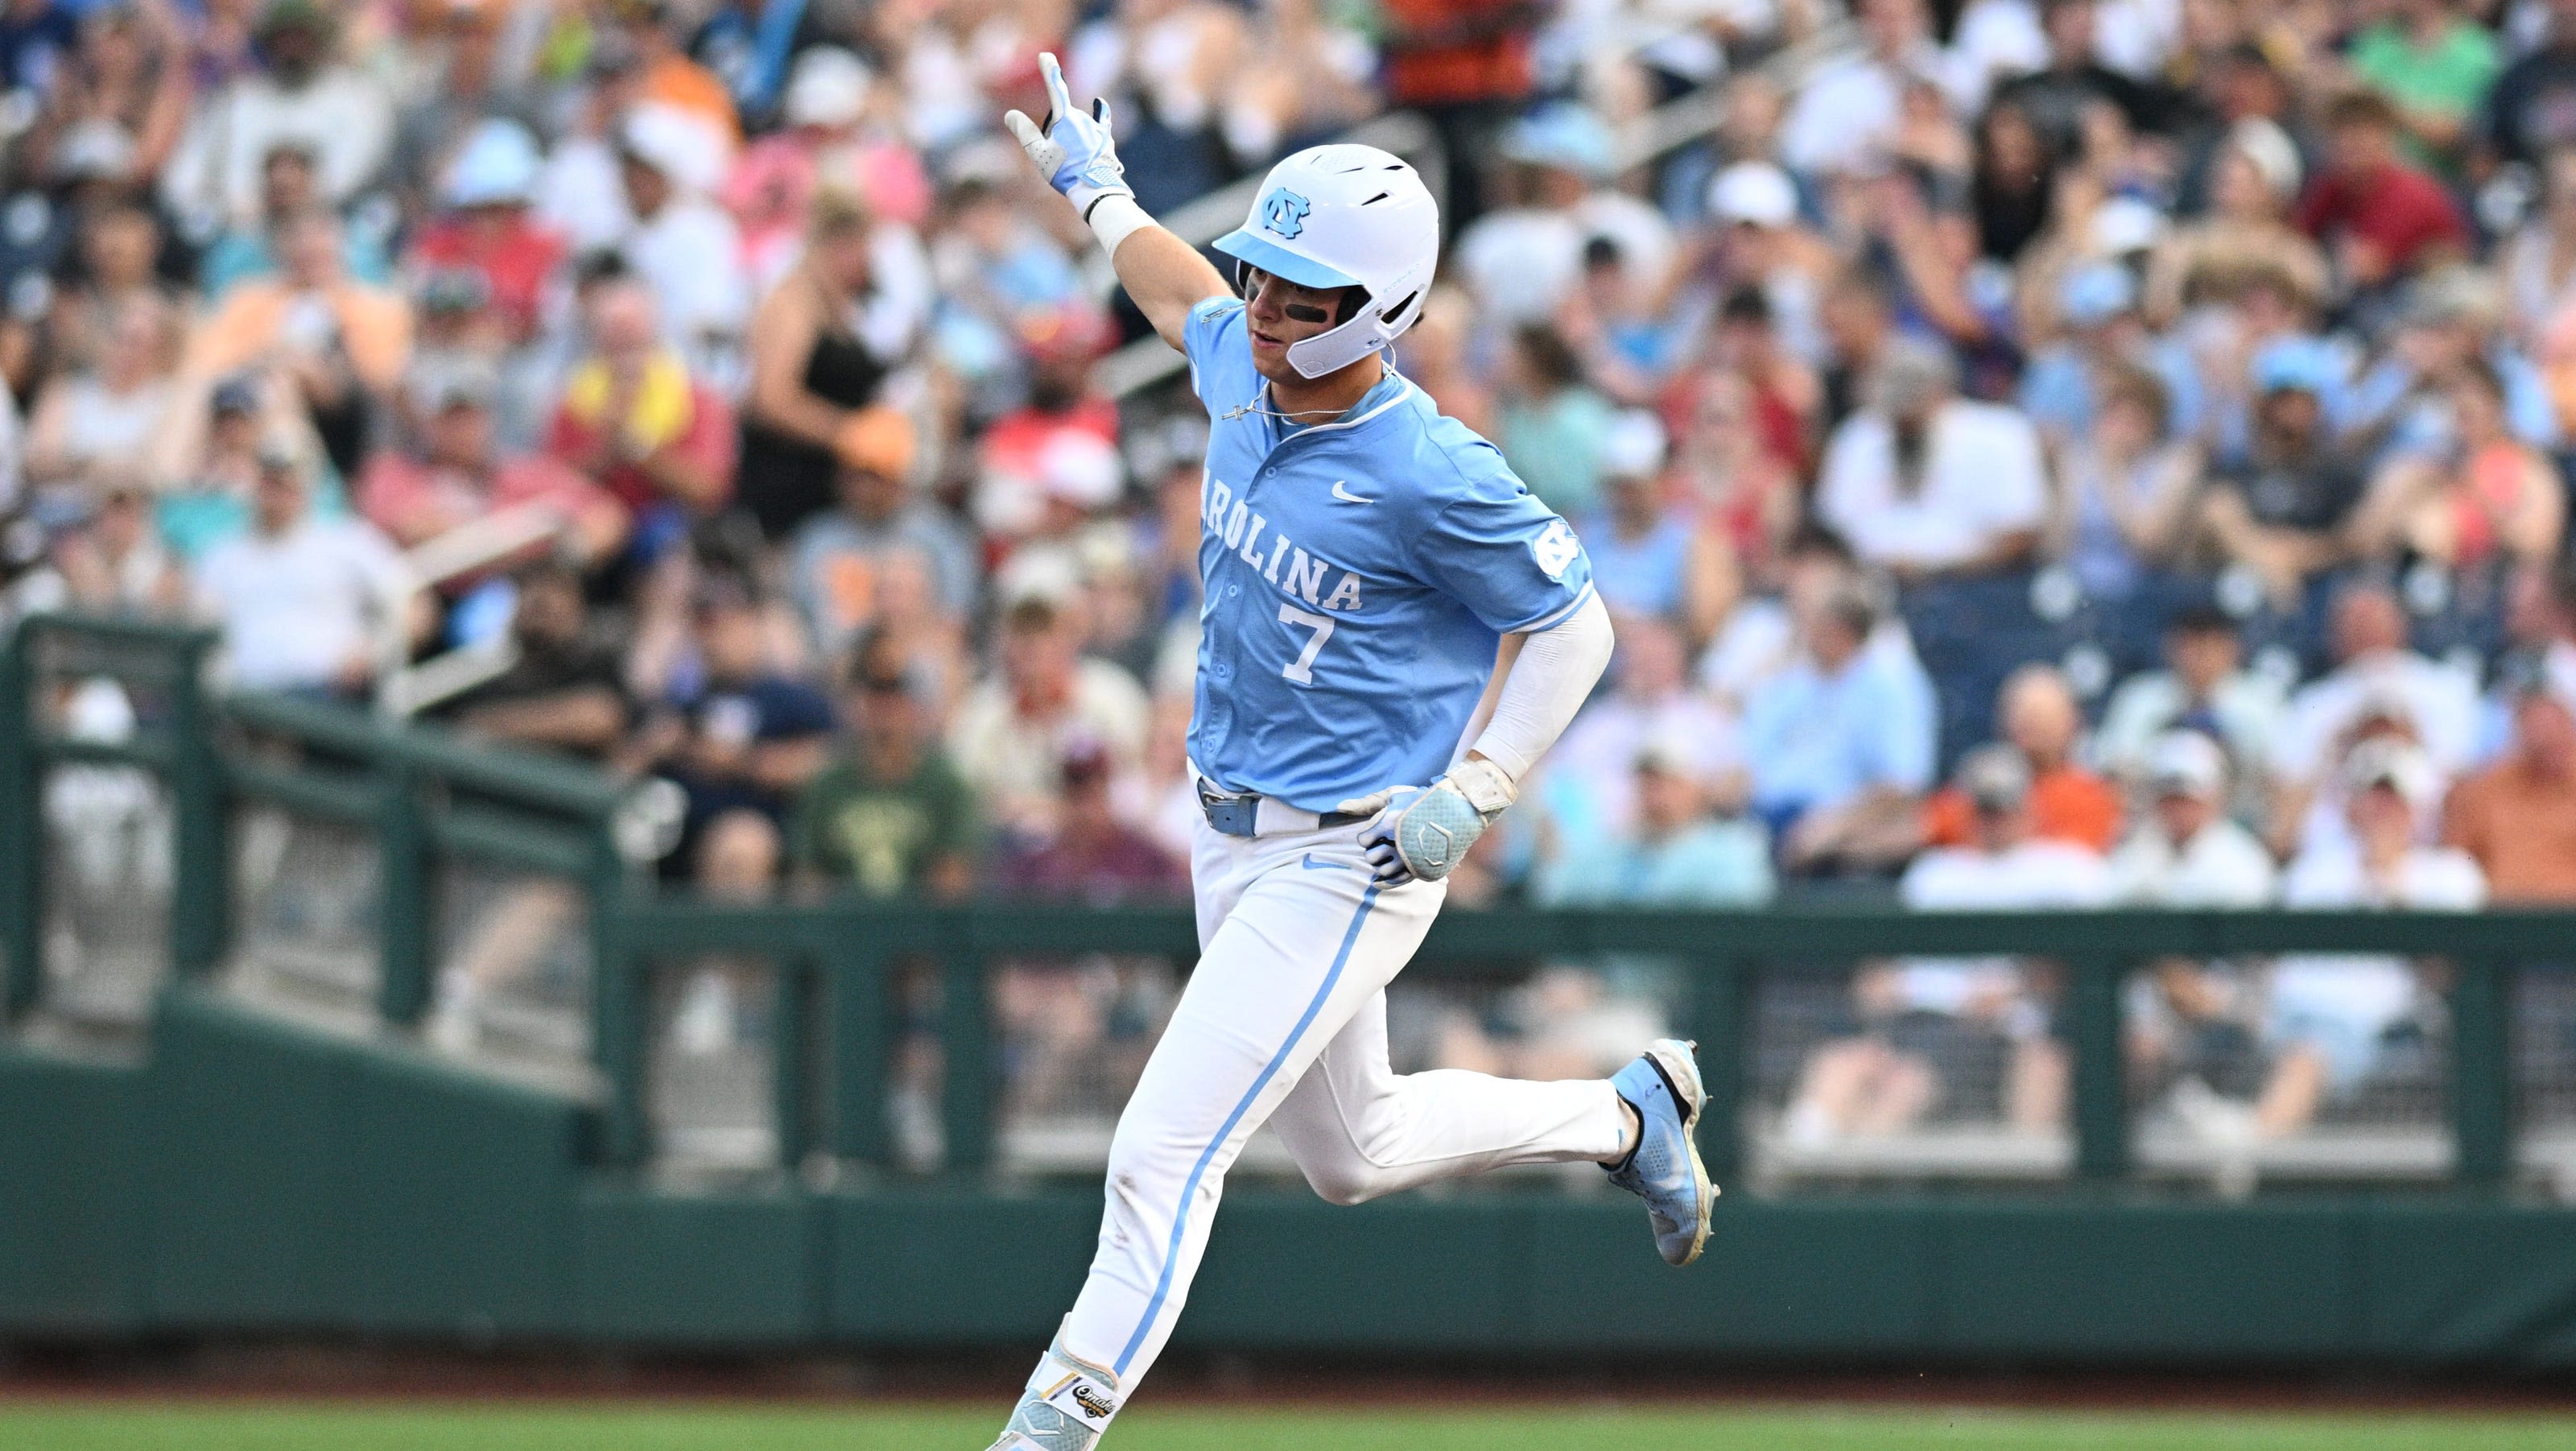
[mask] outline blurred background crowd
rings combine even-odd
[[[788,889],[1131,900],[1179,897],[1193,805],[1186,760],[1204,419],[996,118],[1043,107],[1035,55],[1057,49],[1076,95],[1112,98],[1129,179],[1159,216],[1375,117],[1414,115],[1444,201],[1444,277],[1397,363],[1578,528],[1619,622],[1611,677],[1452,890],[1459,903],[1719,905],[1872,893],[1930,908],[2150,903],[2452,906],[2576,899],[2576,586],[2562,569],[2576,410],[2576,3],[2563,0],[1608,0],[8,0],[0,10],[0,495],[8,606],[197,616],[221,627],[236,683],[350,701],[673,783],[668,879],[737,897]],[[2006,1119],[2054,1122],[2064,1093],[2045,982],[2020,965],[1933,961],[1864,972],[1789,1091],[1788,1132],[1819,1141],[1909,1125],[1945,1096],[1923,1067],[1974,1024]],[[2139,1061],[2182,1069],[2222,1040],[2270,1045],[2239,1108],[2280,1133],[2371,1074],[2424,996],[2409,964],[2346,958],[2239,974],[2178,962],[2141,988]],[[1430,1021],[1437,1059],[1532,1073],[1632,1051],[1620,984],[1653,966],[1615,964]],[[1067,1061],[1157,1009],[1131,979],[1020,978],[1012,1018],[1080,1020]]]

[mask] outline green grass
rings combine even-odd
[[[1146,1408],[1121,1420],[1105,1451],[1600,1451],[2164,1451],[2576,1451],[2576,1414],[2141,1412],[1890,1409],[1507,1409],[1495,1411]],[[111,1400],[0,1404],[0,1447],[8,1451],[984,1451],[996,1429],[996,1408],[756,1408],[691,1406],[162,1404]]]

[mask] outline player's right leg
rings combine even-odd
[[[1231,905],[1203,915],[1203,954],[1119,1121],[1112,1144],[1104,1218],[1095,1257],[1082,1291],[998,1445],[1011,1451],[1086,1451],[1158,1356],[1187,1297],[1229,1169],[1247,1139],[1269,1117],[1357,1010],[1374,999],[1417,947],[1444,894],[1442,884],[1417,882],[1389,890],[1374,887],[1351,832],[1245,840],[1202,830],[1193,881],[1203,900]]]

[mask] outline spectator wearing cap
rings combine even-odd
[[[503,117],[484,121],[468,134],[440,180],[437,197],[442,210],[416,237],[410,253],[414,268],[471,270],[482,278],[513,346],[524,343],[534,335],[547,287],[569,254],[564,238],[530,213],[543,160],[534,138],[522,124]]]
[[[154,513],[158,535],[183,561],[193,563],[213,544],[248,528],[263,448],[286,458],[293,453],[285,444],[300,420],[278,388],[264,388],[258,378],[238,376],[215,383],[199,407],[183,402],[173,410],[152,467],[152,481],[159,493]],[[326,503],[345,513],[343,502],[333,498]]]
[[[748,331],[749,389],[742,415],[738,478],[742,503],[769,539],[780,539],[833,502],[838,467],[866,447],[880,426],[866,420],[895,359],[856,324],[874,279],[870,217],[854,197],[826,192],[815,199],[805,256],[761,301]]]
[[[731,497],[738,435],[734,412],[719,393],[691,374],[682,355],[662,338],[654,295],[640,280],[621,277],[593,289],[584,304],[592,353],[570,368],[546,431],[546,451],[612,494],[636,522],[636,547],[649,561],[694,522],[714,514]]]
[[[399,553],[373,526],[355,518],[316,518],[309,499],[309,463],[291,450],[263,450],[253,495],[251,528],[212,546],[196,564],[193,581],[199,614],[222,629],[231,682],[238,687],[350,698],[370,684],[392,641],[414,632],[414,579]]]
[[[1577,522],[1603,587],[1602,598],[1615,615],[1656,619],[1678,628],[1691,648],[1706,643],[1731,608],[1739,586],[1734,560],[1723,536],[1700,526],[1689,510],[1669,504],[1665,484],[1665,439],[1661,423],[1641,408],[1617,414],[1598,444],[1606,506],[1595,516],[1578,516]]]
[[[281,228],[278,273],[238,284],[198,325],[187,346],[183,370],[191,379],[209,379],[253,369],[274,371],[312,420],[336,469],[347,475],[357,467],[371,405],[393,393],[409,363],[414,320],[404,298],[354,280],[344,268],[340,226],[332,214],[317,207],[297,215]]]
[[[627,113],[616,133],[620,179],[632,224],[617,245],[628,266],[660,300],[664,334],[684,352],[693,372],[721,382],[733,376],[751,301],[739,236],[731,217],[708,196],[721,177],[724,159],[720,145],[700,126],[670,106],[647,104]]]
[[[468,736],[609,763],[622,744],[633,713],[619,658],[592,628],[580,570],[560,560],[544,560],[515,573],[509,632],[510,661],[506,671],[439,705],[434,713]]]
[[[2046,517],[2047,490],[2038,434],[2018,410],[1956,397],[1954,369],[1946,352],[1909,339],[1889,346],[1873,375],[1870,406],[1836,429],[1826,451],[1816,496],[1818,518],[1849,540],[1861,562],[1909,580],[1988,573],[2029,560]]]
[[[515,53],[526,37],[507,34],[518,24],[510,5],[489,0],[432,0],[401,11],[396,24],[410,31],[370,55],[371,69],[399,99],[389,177],[407,217],[415,220],[428,211],[441,179],[438,173],[490,123],[503,120],[533,129],[545,127],[547,107],[522,84],[533,79],[522,67],[532,58]]]
[[[2202,523],[2223,563],[2246,570],[2276,610],[2301,609],[2311,582],[2343,563],[2348,553],[2345,527],[2364,490],[2361,469],[2336,443],[2327,424],[2326,403],[2340,392],[2342,359],[2324,344],[2296,337],[2276,339],[2255,353],[2249,370],[2255,395],[2250,446],[2241,457],[2223,459],[2211,472],[2211,486],[2201,502]]]
[[[1796,185],[1784,170],[1767,161],[1742,161],[1722,169],[1711,181],[1707,198],[1710,219],[1720,230],[1700,244],[1713,252],[1721,288],[1757,290],[1781,345],[1803,366],[1821,366],[1829,353],[1820,312],[1837,263],[1831,246],[1801,223]]]
[[[830,698],[778,660],[765,603],[747,582],[721,573],[701,581],[692,609],[687,655],[652,708],[646,743],[661,773],[681,786],[688,796],[680,856],[708,823],[733,810],[753,810],[778,821],[829,762],[834,716]]]
[[[2327,298],[2331,280],[2322,250],[2286,220],[2300,193],[2305,169],[2298,146],[2280,124],[2263,115],[2247,115],[2220,131],[2210,153],[2207,208],[2170,230],[2153,248],[2146,274],[2144,305],[2148,318],[2160,328],[2171,324],[2188,309],[2232,302],[2253,276],[2283,277],[2291,294],[2312,304]],[[2233,64],[2260,66],[2268,76],[2270,63],[2256,51],[2253,58]]]
[[[2141,771],[2146,813],[2109,859],[2114,897],[2124,902],[2167,907],[2255,907],[2272,900],[2277,873],[2271,854],[2253,834],[2227,814],[2229,789],[2226,753],[2213,738],[2194,729],[2176,729],[2154,738]]]
[[[2125,904],[2176,909],[2246,909],[2269,905],[2275,897],[2278,873],[2273,858],[2253,834],[2225,814],[2229,791],[2224,753],[2213,739],[2194,730],[2177,730],[2156,739],[2143,784],[2149,810],[2109,861],[2113,899]],[[2247,974],[2236,965],[2169,955],[2149,962],[2128,991],[2129,1012],[2124,1026],[2132,1081],[2151,1089],[2168,1079],[2183,1079],[2170,1102],[2187,1124],[2205,1118],[2213,1081],[2232,1084],[2253,1055],[2260,1001]]]
[[[1123,483],[1116,447],[1117,405],[1095,387],[1092,364],[1115,338],[1109,319],[1087,303],[1074,301],[1022,316],[1019,340],[1030,361],[1029,386],[1024,405],[996,419],[979,442],[971,504],[973,517],[994,553],[1003,555],[1027,538],[1057,538],[1117,500]]]
[[[290,138],[275,144],[259,163],[259,201],[255,217],[230,224],[209,244],[197,263],[196,284],[208,304],[220,303],[239,282],[270,275],[276,270],[280,240],[289,223],[321,203],[314,152],[307,144]],[[380,288],[391,280],[392,265],[381,239],[372,229],[342,229],[342,271],[360,283]]]
[[[415,445],[380,448],[368,461],[355,490],[359,511],[401,546],[414,548],[499,511],[525,507],[547,511],[558,522],[564,543],[576,560],[595,565],[612,559],[624,545],[633,522],[619,501],[546,453],[505,453],[496,439],[493,405],[500,381],[488,370],[452,374],[428,402],[426,426]]]
[[[466,268],[433,270],[420,277],[414,296],[415,328],[412,353],[402,387],[395,396],[397,427],[416,435],[425,430],[439,399],[459,376],[481,377],[498,372],[505,353],[505,325],[492,307],[490,289],[482,273]],[[536,427],[517,415],[526,411],[527,403],[505,386],[494,402],[502,436],[514,444],[527,442]]]
[[[1997,709],[2005,745],[2020,756],[2030,780],[2028,803],[2031,833],[2038,839],[2073,843],[2097,854],[2110,850],[2122,820],[2120,794],[2108,783],[2078,763],[2076,751],[2083,721],[2081,711],[2063,675],[2053,666],[2036,664],[2020,667],[2004,682]],[[1957,846],[1974,835],[1973,805],[1956,785],[1937,792],[1926,805],[1925,839],[1934,846]]]
[[[2177,730],[2196,732],[2218,743],[2233,768],[2231,810],[2241,821],[2260,822],[2268,816],[2271,759],[2287,708],[2284,690],[2276,678],[2246,668],[2242,637],[2235,619],[2213,605],[2200,604],[2175,612],[2164,625],[2162,643],[2163,668],[2132,673],[2112,694],[2093,742],[2095,758],[2112,776],[2135,784],[2152,770],[2158,740]]]
[[[2558,558],[2565,526],[2566,491],[2559,474],[2546,458],[2513,434],[2509,425],[2505,382],[2487,362],[2473,356],[2454,367],[2441,383],[2454,445],[2441,455],[2405,454],[2376,478],[2350,523],[2355,550],[2366,559],[2414,558],[2463,572],[2497,561],[2543,567]]]
[[[2332,604],[2332,641],[2336,667],[2293,695],[2285,724],[2276,739],[2273,763],[2285,795],[2276,821],[2296,822],[2358,734],[2372,719],[2385,716],[2412,734],[2437,782],[2457,774],[2469,761],[2476,741],[2478,711],[2474,677],[2450,664],[2433,660],[2407,647],[2406,616],[2397,598],[2384,586],[2362,581],[2344,587]]]
[[[946,618],[963,621],[972,615],[982,579],[975,542],[952,519],[917,495],[913,478],[914,442],[911,422],[889,408],[872,411],[879,424],[865,454],[841,466],[839,505],[807,520],[788,543],[788,583],[819,657],[838,658],[860,632],[876,622],[887,583],[886,572],[896,556],[907,556],[928,572],[935,609]]]
[[[2401,119],[2385,97],[2366,91],[2339,96],[2326,110],[2329,141],[2327,169],[2310,184],[2295,213],[2295,225],[2325,245],[2346,285],[2367,297],[2406,277],[2465,255],[2471,238],[2459,209],[2438,181],[2404,162],[2399,148]]]
[[[790,816],[787,837],[791,857],[803,871],[875,898],[918,895],[953,901],[971,890],[979,846],[979,815],[973,793],[937,746],[935,729],[911,694],[903,670],[864,646],[855,651],[839,704],[844,735],[835,759],[803,789]]]
[[[1741,733],[1754,810],[1769,828],[1787,868],[1803,874],[1850,866],[1867,870],[1901,858],[1919,839],[1919,800],[1934,778],[1934,704],[1925,680],[1871,643],[1878,624],[1878,607],[1860,581],[1846,574],[1828,581],[1812,599],[1791,597],[1798,641],[1793,662],[1748,694]]]
[[[998,669],[973,688],[960,704],[948,732],[949,751],[991,820],[1013,834],[1043,836],[1054,824],[1060,796],[1059,765],[1068,742],[1091,741],[1108,753],[1114,769],[1124,774],[1139,767],[1150,715],[1149,700],[1134,678],[1114,664],[1080,654],[1082,623],[1043,597],[1022,598],[1004,613],[997,634]]]
[[[2443,842],[2475,860],[2497,901],[2528,904],[2576,902],[2576,712],[2539,669],[2524,669],[2506,688],[2512,703],[2511,739],[2503,758],[2453,787],[2444,810]]]
[[[1560,101],[1541,108],[1505,129],[1497,153],[1512,167],[1513,201],[1455,232],[1456,270],[1488,318],[1502,326],[1513,327],[1551,317],[1580,283],[1585,245],[1595,237],[1607,237],[1627,266],[1659,286],[1673,260],[1675,246],[1670,225],[1649,205],[1603,186],[1613,165],[1613,141],[1606,124],[1588,108]]]
[[[1938,1109],[1975,1116],[1983,1103],[1999,1102],[2002,1119],[2025,1134],[2056,1131],[2063,1123],[2068,1067],[2065,1051],[2054,1035],[2044,973],[2011,957],[1908,959],[1866,967],[1854,980],[1854,1001],[1863,1032],[1822,1046],[1805,1065],[1783,1131],[1793,1145],[1817,1146],[1847,1137],[1875,1137],[1902,1132]],[[1974,809],[1970,842],[1926,851],[1907,869],[1899,885],[1903,903],[1918,911],[1985,911],[2096,907],[2109,900],[2110,880],[2099,856],[2079,846],[2037,838],[2030,829],[2028,767],[2011,748],[1990,744],[1963,756],[1953,782]]]
[[[2034,355],[2020,384],[2019,402],[2053,450],[2062,450],[2091,430],[2109,374],[2123,370],[2146,371],[2161,385],[2171,435],[2192,438],[2202,431],[2204,410],[2196,362],[2179,342],[2149,332],[2140,313],[2135,273],[2122,262],[2100,260],[2073,267],[2060,280],[2056,317],[2064,332]]]
[[[1696,739],[1660,733],[1646,740],[1628,761],[1626,792],[1634,801],[1624,820],[1604,820],[1592,832],[1566,839],[1542,867],[1533,888],[1538,901],[1548,906],[1753,906],[1768,902],[1776,888],[1768,838],[1758,821],[1740,816],[1725,819],[1711,814],[1709,751]]]
[[[2420,844],[2424,817],[2439,806],[2440,774],[2423,752],[2402,740],[2364,741],[2344,764],[2349,835],[2311,847],[2291,861],[2282,883],[2285,907],[2323,909],[2386,908],[2469,911],[2486,904],[2488,887],[2475,861],[2457,849]],[[2383,1062],[2393,1036],[2421,1010],[2428,992],[2404,958],[2366,954],[2298,954],[2277,959],[2270,974],[2265,1038],[2276,1060],[2253,1114],[2252,1131],[2257,1138],[2275,1138],[2304,1129],[2324,1102],[2359,1087]]]
[[[1119,820],[1112,808],[1112,760],[1096,742],[1072,741],[1058,767],[1062,800],[1053,831],[1044,837],[1011,842],[993,864],[994,888],[1008,896],[1080,901],[1102,905],[1141,900],[1174,900],[1186,897],[1190,887],[1180,864],[1151,838]]]
[[[331,55],[336,38],[333,13],[313,0],[271,0],[261,15],[256,36],[266,67],[238,76],[203,100],[161,176],[162,198],[175,215],[214,224],[248,225],[261,213],[262,164],[282,141],[300,144],[313,155],[317,201],[334,206],[344,205],[379,174],[390,152],[395,121],[385,88]]]

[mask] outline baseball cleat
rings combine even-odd
[[[1708,1237],[1717,1189],[1709,1181],[1693,1135],[1707,1098],[1693,1054],[1694,1043],[1661,1038],[1611,1079],[1615,1091],[1639,1114],[1640,1135],[1627,1160],[1608,1171],[1612,1183],[1641,1197],[1647,1206],[1659,1253],[1672,1266],[1688,1265],[1700,1255]]]

